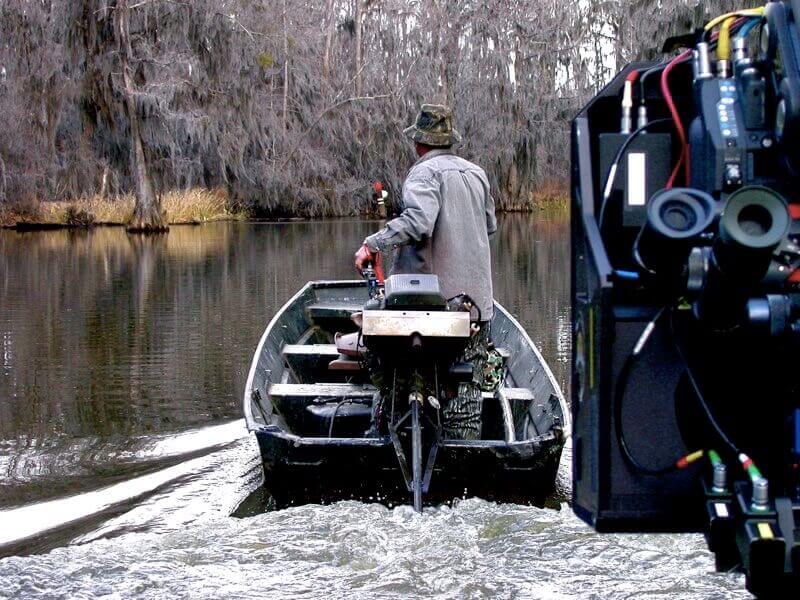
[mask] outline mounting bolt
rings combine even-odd
[[[762,511],[769,509],[769,494],[768,481],[764,478],[759,478],[753,481],[752,504],[752,509]]]
[[[725,465],[721,463],[714,465],[713,474],[713,480],[712,491],[719,494],[724,493],[727,487],[727,470]]]

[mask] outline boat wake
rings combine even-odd
[[[188,594],[199,598],[256,597],[308,598],[325,597],[544,598],[561,600],[591,597],[614,598],[678,597],[696,600],[712,597],[727,600],[746,599],[741,579],[713,573],[713,560],[700,536],[638,535],[597,535],[573,515],[566,503],[553,502],[555,510],[469,499],[416,514],[410,506],[391,507],[347,501],[328,506],[306,505],[273,512],[249,511],[247,518],[231,518],[234,508],[243,517],[242,505],[259,493],[261,465],[258,447],[239,422],[189,433],[173,441],[158,440],[145,456],[183,456],[181,463],[91,492],[2,511],[0,514],[0,597],[60,598],[110,596],[150,598],[183,597]],[[569,482],[569,451],[563,457],[559,482]]]
[[[628,598],[745,599],[739,578],[713,574],[713,560],[700,536],[618,535],[599,536],[577,519],[566,505],[557,510],[490,503],[474,499],[417,514],[408,506],[394,508],[348,501],[329,506],[307,505],[236,520],[213,507],[173,531],[129,531],[113,539],[98,539],[35,556],[6,558],[0,562],[0,588],[14,597],[68,597],[77,590],[87,597],[113,594],[143,598],[185,597],[188,593],[197,598],[264,597],[299,598],[337,597],[360,598],[543,598],[561,600],[583,598]]]
[[[0,511],[0,556],[23,553],[39,552],[73,541],[83,541],[113,534],[118,528],[135,521],[135,528],[140,529],[153,519],[163,520],[172,512],[159,505],[164,512],[146,517],[142,513],[151,506],[158,492],[166,498],[166,488],[173,488],[180,484],[191,493],[191,481],[197,481],[210,471],[227,468],[221,451],[243,441],[247,434],[243,421],[238,420],[231,423],[148,440],[147,444],[134,448],[127,448],[116,453],[113,458],[138,465],[152,472],[95,490]],[[136,512],[133,521],[124,517],[132,511]],[[173,465],[161,468],[165,463]]]

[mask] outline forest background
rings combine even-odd
[[[226,208],[266,217],[319,217],[370,212],[370,182],[380,179],[395,200],[414,155],[401,133],[424,101],[451,104],[465,141],[457,151],[487,169],[500,210],[527,210],[564,197],[569,173],[569,122],[576,112],[624,63],[635,58],[657,58],[665,36],[689,31],[712,15],[741,7],[729,0],[561,0],[0,0],[0,213],[35,214],[54,201],[110,201],[133,207],[133,197],[150,194],[150,202],[185,194],[224,201]]]

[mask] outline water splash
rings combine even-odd
[[[77,591],[89,597],[112,593],[145,598],[180,597],[274,597],[297,598],[336,597],[362,598],[422,596],[440,598],[715,598],[726,599],[745,598],[741,578],[713,574],[713,561],[700,536],[597,535],[577,519],[565,505],[559,511],[467,500],[451,508],[433,509],[419,516],[408,507],[389,508],[346,501],[328,507],[306,506],[236,520],[211,507],[181,529],[168,532],[130,532],[113,540],[101,539],[38,556],[0,560],[0,588],[17,597],[68,597]]]

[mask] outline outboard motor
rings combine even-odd
[[[441,293],[437,275],[394,275],[385,280],[385,298],[377,305],[373,304],[362,313],[362,333],[367,347],[374,351],[385,361],[395,364],[413,364],[444,356],[452,357],[462,350],[471,333],[470,312],[449,310],[447,301]]]
[[[367,304],[361,316],[361,336],[367,349],[367,359],[376,386],[381,392],[375,412],[376,427],[386,427],[391,438],[409,491],[413,493],[415,510],[422,512],[423,495],[428,489],[441,433],[441,405],[452,397],[452,389],[460,382],[472,379],[472,365],[461,365],[456,361],[465,348],[473,332],[471,311],[472,303],[465,295],[450,305],[441,292],[437,276],[426,274],[403,275],[387,277],[383,294],[376,294]],[[409,471],[406,449],[409,444],[411,448],[411,467]],[[427,447],[427,460],[423,469],[423,447]]]

